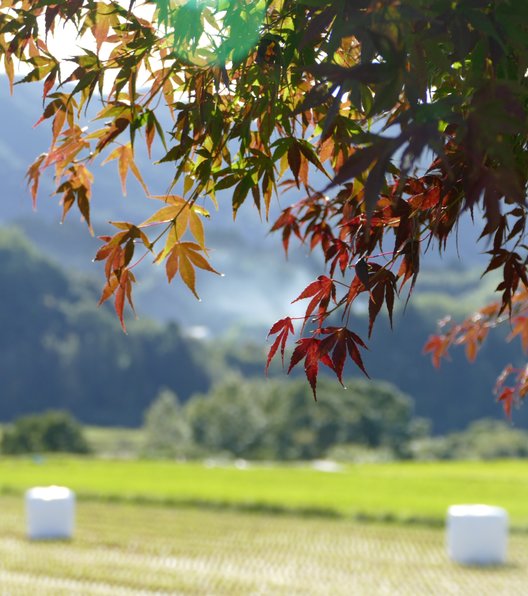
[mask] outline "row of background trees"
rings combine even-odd
[[[145,413],[143,427],[135,430],[84,427],[66,411],[51,411],[19,418],[12,424],[3,426],[0,451],[6,455],[62,453],[68,452],[108,457],[140,457],[152,459],[213,459],[218,462],[238,459],[262,461],[299,461],[325,458],[339,462],[380,462],[402,459],[436,460],[441,459],[489,459],[528,456],[528,432],[513,428],[504,421],[485,419],[472,423],[466,430],[435,437],[430,436],[428,421],[412,416],[412,401],[387,383],[352,381],[345,397],[327,380],[321,382],[326,401],[320,407],[312,401],[306,387],[301,381],[279,382],[250,381],[232,376],[211,389],[207,394],[197,395],[182,405],[172,391],[163,389]],[[376,407],[381,402],[383,411]]]

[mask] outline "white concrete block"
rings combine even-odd
[[[479,504],[455,505],[448,508],[446,534],[448,553],[451,559],[459,563],[469,565],[494,565],[503,564],[506,559],[508,532],[508,514],[503,508]]]
[[[65,487],[53,486],[35,487],[28,490],[25,495],[27,534],[29,539],[69,539],[73,535],[75,519],[75,492]]]

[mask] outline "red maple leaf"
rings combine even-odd
[[[318,330],[323,335],[328,336],[322,340],[320,348],[321,354],[329,354],[332,350],[332,368],[336,374],[340,383],[343,385],[342,375],[346,359],[347,351],[350,357],[366,376],[369,377],[364,366],[358,346],[366,348],[365,344],[359,336],[345,327],[338,328],[336,327],[329,327]]]
[[[268,336],[278,333],[276,338],[269,351],[266,364],[266,373],[268,372],[269,366],[280,345],[283,367],[284,365],[284,356],[285,348],[289,333],[294,333],[294,328],[290,317],[287,317],[276,322],[269,331]]]
[[[504,411],[507,417],[511,419],[512,408],[514,400],[515,395],[515,391],[510,387],[504,387],[498,398],[498,401],[501,401],[503,405]]]
[[[321,340],[316,338],[302,338],[297,341],[297,346],[294,351],[291,358],[288,373],[302,360],[305,359],[304,367],[305,373],[313,392],[314,398],[316,401],[316,389],[319,361],[333,369],[333,363],[327,353],[321,353],[320,348]]]
[[[435,369],[440,367],[441,358],[448,356],[449,338],[443,335],[438,334],[430,336],[423,349],[424,354],[431,352],[431,356]]]
[[[319,276],[317,280],[308,285],[305,289],[292,303],[308,298],[312,298],[305,312],[305,323],[311,315],[318,305],[318,319],[322,320],[324,317],[331,299],[335,302],[336,292],[335,286],[333,280],[325,276]]]
[[[312,388],[316,400],[316,385],[320,361],[333,370],[343,385],[342,376],[347,353],[354,362],[368,378],[359,350],[358,346],[365,348],[365,344],[358,335],[344,327],[329,327],[316,330],[316,334],[325,335],[324,339],[314,338],[300,338],[290,360],[288,374],[301,360],[305,360],[304,367],[307,378]]]

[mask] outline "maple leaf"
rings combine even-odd
[[[93,231],[90,221],[90,211],[91,187],[93,180],[92,174],[81,164],[74,164],[68,170],[69,178],[62,183],[57,189],[56,193],[62,193],[61,203],[63,207],[62,222],[76,201],[78,208],[87,224],[90,231],[93,236]]]
[[[135,276],[126,268],[122,273],[119,280],[119,285],[116,292],[115,303],[115,309],[120,321],[122,328],[126,333],[126,327],[124,321],[124,306],[127,301],[135,314],[135,311],[132,299],[132,283],[135,282]]]
[[[366,348],[365,344],[359,336],[345,327],[327,327],[317,331],[322,335],[328,336],[322,340],[320,347],[320,354],[329,354],[332,350],[332,368],[336,374],[340,383],[343,385],[343,381],[342,376],[347,353],[354,362],[367,377],[370,378],[364,366],[358,347]]]
[[[431,335],[423,348],[423,353],[426,354],[430,352],[435,369],[440,367],[441,358],[449,356],[448,355],[449,338],[444,335]]]
[[[134,153],[131,144],[127,142],[127,144],[119,146],[111,152],[108,156],[102,163],[103,165],[115,159],[118,159],[118,169],[121,182],[122,190],[124,197],[127,193],[126,186],[126,181],[129,169],[130,169],[148,196],[149,192],[148,189],[134,160]]]
[[[512,330],[507,339],[509,341],[519,334],[522,346],[524,352],[528,352],[528,317],[524,316],[518,316],[511,320],[512,326]]]
[[[91,29],[93,35],[96,41],[97,52],[99,52],[101,45],[106,41],[111,26],[119,25],[119,22],[116,11],[111,7],[102,2],[98,2],[96,7],[97,9],[95,16],[95,22]]]
[[[188,228],[196,241],[205,251],[205,240],[204,229],[201,217],[210,217],[209,212],[205,209],[184,199],[184,198],[177,195],[167,195],[165,196],[151,196],[150,198],[164,201],[167,205],[161,208],[146,220],[141,223],[139,227],[146,227],[163,223],[173,222],[173,225],[169,232],[161,258],[165,258],[176,242],[181,241]]]
[[[336,294],[335,284],[334,284],[333,280],[325,276],[319,276],[317,280],[308,285],[305,289],[292,303],[296,302],[303,299],[312,298],[305,312],[305,324],[318,304],[319,307],[318,312],[318,319],[321,320],[325,315],[331,299],[335,302]]]
[[[269,331],[268,336],[278,334],[273,343],[269,351],[265,369],[267,375],[269,366],[280,345],[282,363],[284,367],[284,358],[285,348],[289,334],[294,332],[294,328],[290,317],[285,317],[274,324]]]
[[[423,210],[427,210],[437,206],[441,198],[440,193],[440,188],[437,186],[431,188],[424,192],[421,192],[411,197],[408,202],[414,209]]]
[[[176,242],[167,257],[166,262],[166,270],[168,281],[171,282],[175,275],[179,272],[181,278],[198,300],[199,298],[195,286],[195,267],[219,274],[200,253],[204,250],[200,245],[190,242]]]
[[[158,210],[149,218],[140,224],[140,227],[147,227],[151,225],[173,222],[174,234],[174,242],[181,240],[187,229],[189,220],[189,208],[186,202],[182,198],[181,203],[168,205]],[[167,252],[172,246],[167,246],[166,248]]]
[[[370,283],[371,287],[368,309],[369,311],[369,326],[368,335],[370,339],[376,318],[379,313],[384,302],[385,302],[391,327],[392,327],[392,321],[394,301],[394,297],[397,292],[397,288],[396,284],[397,280],[396,276],[391,272],[378,265],[372,265],[376,272],[372,275]]]
[[[43,87],[43,99],[45,99],[53,87],[56,81],[57,76],[61,67],[56,66],[49,74],[44,82]]]
[[[358,347],[367,348],[359,336],[346,328],[329,327],[318,330],[314,333],[328,336],[323,339],[315,338],[302,338],[297,341],[296,346],[291,358],[288,373],[304,358],[304,369],[315,399],[317,379],[320,361],[334,371],[342,385],[342,376],[347,350],[350,357],[368,378],[369,376],[365,369]],[[332,350],[332,356],[329,355]]]
[[[511,419],[512,411],[512,407],[514,402],[515,392],[511,387],[504,387],[498,398],[498,401],[502,402],[502,403],[506,416]]]
[[[349,312],[352,304],[359,294],[365,291],[365,287],[363,283],[356,274],[349,287],[349,290],[346,297],[345,316]]]
[[[484,341],[488,332],[488,328],[480,324],[480,321],[473,322],[471,320],[464,323],[460,328],[462,330],[455,342],[458,345],[465,344],[465,351],[467,359],[472,363],[476,359],[477,353],[481,345]]]
[[[364,258],[360,258],[357,262],[355,266],[356,274],[357,276],[364,286],[367,291],[370,287],[369,270],[369,266]]]
[[[34,209],[36,208],[38,190],[40,177],[43,167],[43,163],[47,157],[47,153],[41,153],[37,158],[31,165],[28,169],[26,174],[26,178],[29,179],[27,183],[30,188],[31,195]]]
[[[305,373],[313,392],[314,400],[317,400],[316,394],[316,390],[319,362],[324,364],[333,369],[333,363],[327,353],[321,354],[320,349],[321,340],[316,338],[301,338],[296,343],[297,346],[294,351],[291,358],[288,373],[302,360],[305,359],[304,367]]]
[[[285,254],[288,255],[289,242],[292,231],[299,240],[302,240],[300,232],[299,222],[296,216],[292,212],[291,207],[287,207],[281,214],[272,227],[271,232],[276,231],[282,228],[282,241]]]
[[[294,176],[297,187],[301,186],[300,185],[299,180],[299,175],[301,167],[301,152],[298,145],[295,143],[293,143],[288,150],[287,155],[288,164]]]
[[[114,294],[114,304],[115,310],[120,322],[122,329],[126,334],[126,326],[124,320],[124,308],[127,301],[134,312],[135,311],[132,299],[132,285],[136,280],[132,272],[125,268],[121,270],[119,275],[112,274],[107,281],[99,301],[99,305],[103,303]]]
[[[152,155],[152,146],[156,132],[157,132],[160,137],[163,144],[166,148],[165,138],[164,137],[163,130],[155,115],[150,109],[145,112],[146,123],[145,124],[145,139],[148,155],[150,159]]]
[[[55,170],[56,178],[59,178],[67,168],[67,164],[71,164],[70,169],[80,165],[74,160],[82,150],[89,148],[89,143],[85,138],[83,129],[78,126],[73,126],[62,132],[60,145],[53,145],[49,152],[43,165],[46,168],[55,164]]]
[[[130,124],[130,115],[126,115],[115,119],[101,137],[95,149],[95,153],[100,153],[106,145],[107,145],[123,132]]]
[[[105,269],[106,283],[103,289],[99,304],[103,303],[115,294],[114,306],[124,332],[126,332],[126,327],[124,321],[124,308],[127,301],[135,313],[132,298],[132,285],[135,281],[135,277],[128,267],[134,254],[135,246],[134,241],[139,239],[149,251],[153,248],[146,234],[136,226],[126,222],[110,222],[121,231],[112,236],[103,236],[99,238],[106,243],[97,251],[95,260],[106,260]]]
[[[340,240],[336,239],[330,247],[325,253],[325,261],[327,262],[331,261],[329,273],[332,277],[338,264],[341,272],[344,275],[349,263],[351,250],[348,244]]]
[[[45,15],[45,28],[46,34],[51,31],[52,33],[54,29],[54,21],[56,17],[60,11],[60,5],[51,5],[47,7]]]

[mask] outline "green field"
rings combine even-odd
[[[98,456],[118,458],[138,457],[139,454],[145,442],[145,435],[143,429],[137,428],[103,427],[91,426],[83,426],[83,433],[92,451]]]
[[[0,491],[6,494],[20,494],[29,487],[35,485],[61,484],[71,487],[83,499],[210,506],[273,512],[280,511],[383,520],[424,522],[442,525],[448,505],[455,503],[481,502],[505,507],[509,511],[513,528],[528,529],[528,461],[365,464],[345,467],[334,473],[318,471],[309,464],[292,466],[260,465],[240,469],[233,465],[220,466],[206,463],[182,463],[64,457],[50,458],[41,459],[19,458],[0,458]]]
[[[333,473],[318,471],[308,464],[292,466],[237,466],[61,457],[40,459],[0,458],[0,594],[21,596],[102,595],[112,596],[169,595],[330,595],[523,594],[528,584],[528,534],[515,531],[510,537],[507,566],[492,568],[462,567],[451,562],[446,555],[443,527],[447,505],[457,502],[482,502],[504,506],[509,511],[514,529],[528,528],[528,465],[520,461],[497,462],[401,463],[350,466]],[[38,484],[64,484],[74,489],[78,497],[76,531],[72,541],[30,541],[26,539],[22,492]],[[414,522],[410,524],[359,523],[357,518]],[[288,512],[292,515],[276,515],[271,512]]]

